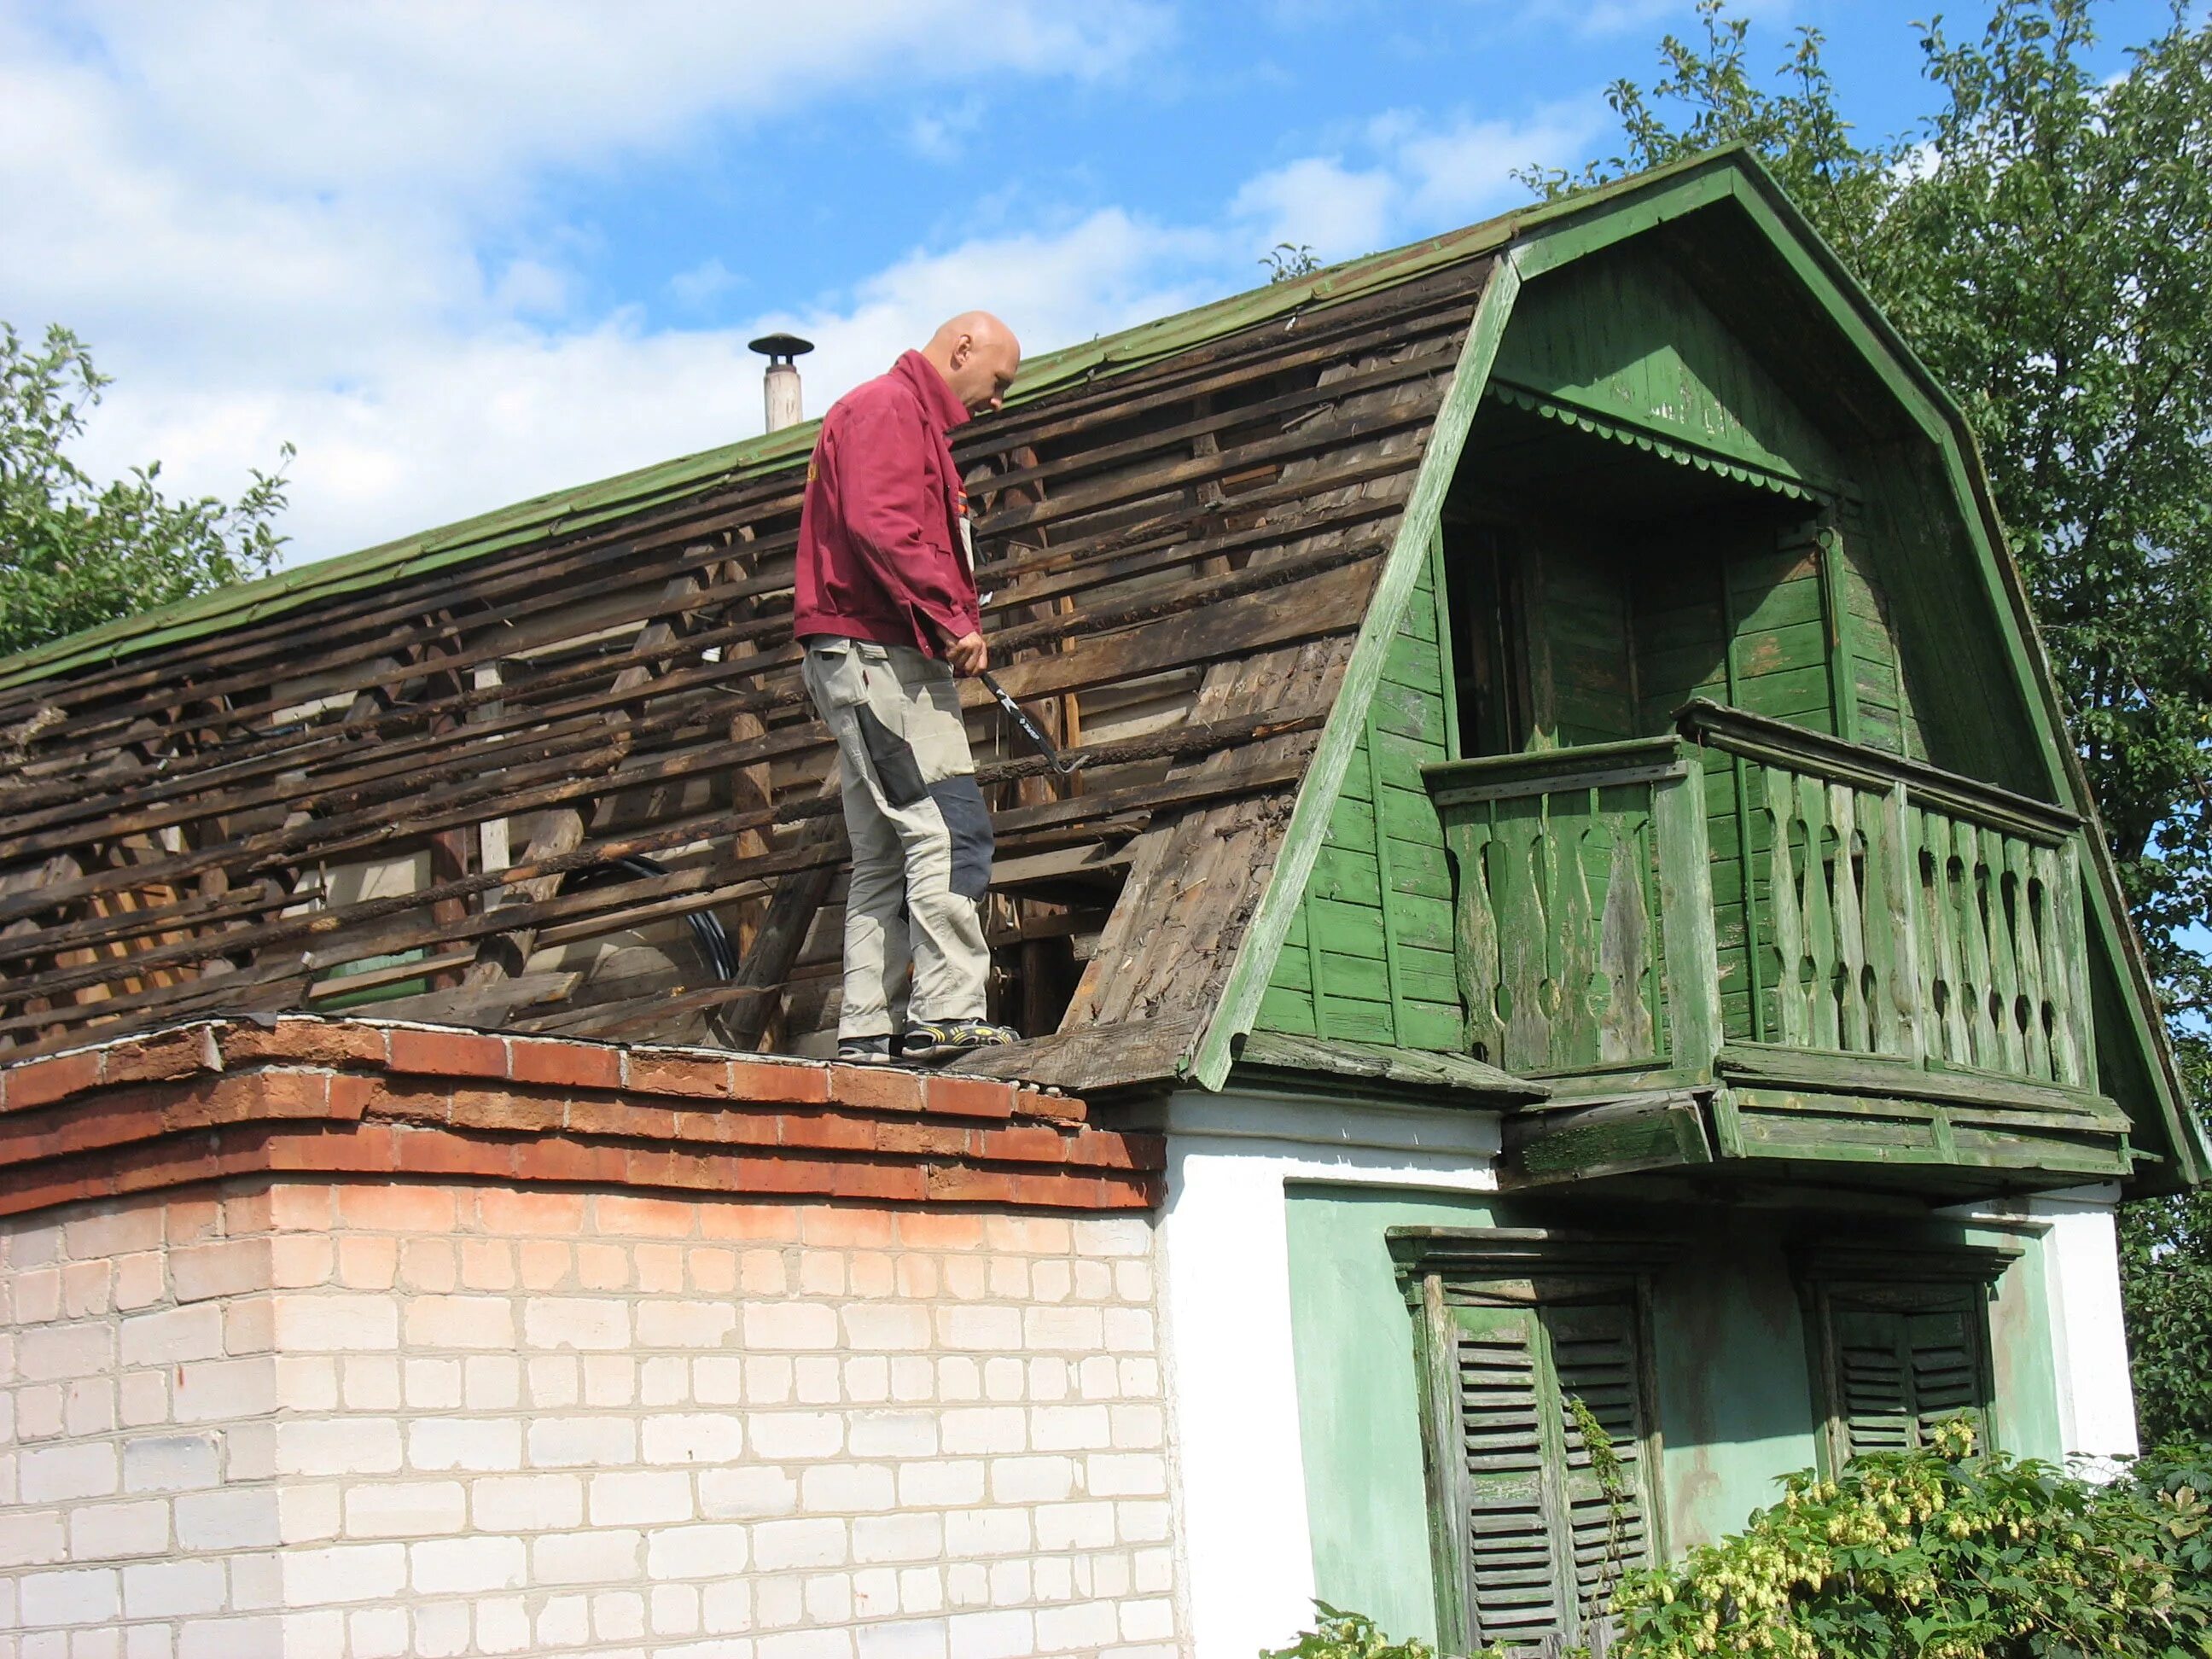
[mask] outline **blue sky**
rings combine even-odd
[[[1041,350],[1253,285],[1262,252],[1286,239],[1338,258],[1472,221],[1526,198],[1511,170],[1611,153],[1615,131],[1601,94],[1614,78],[1653,79],[1659,35],[1695,27],[1690,0],[815,0],[805,3],[253,0],[0,0],[0,317],[27,331],[62,320],[87,337],[118,381],[86,444],[95,467],[161,458],[179,486],[229,494],[293,441],[293,557],[320,557],[556,487],[750,435],[761,426],[757,364],[743,343],[769,326],[796,327],[821,347],[805,363],[810,413],[963,306],[991,306]],[[1928,104],[1913,26],[1928,0],[1744,0],[1760,70],[1778,62],[1796,25],[1820,27],[1846,110],[1870,133],[1903,131]],[[2166,15],[2162,0],[2106,0],[2100,12],[2110,67]],[[1954,27],[1978,27],[1981,3],[1954,4]]]

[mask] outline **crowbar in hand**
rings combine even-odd
[[[979,676],[986,687],[1035,748],[1060,775],[1068,775],[1079,769],[1088,757],[1066,757],[988,670]]]

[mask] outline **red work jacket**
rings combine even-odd
[[[823,635],[914,647],[941,659],[945,639],[980,631],[976,587],[963,548],[964,495],[945,434],[971,418],[933,366],[917,351],[908,350],[888,373],[848,392],[826,414],[809,466],[797,550],[793,635]]]

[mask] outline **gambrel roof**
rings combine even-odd
[[[827,739],[805,706],[787,629],[791,560],[810,423],[97,629],[0,663],[0,1042],[37,1052],[139,1026],[404,993],[399,1012],[520,1030],[805,1047],[833,1023],[837,836]],[[1170,1079],[1221,1087],[1254,1030],[1432,543],[1522,288],[1629,238],[1660,240],[1854,422],[1936,454],[1961,550],[1944,600],[1990,646],[1992,684],[1942,690],[1954,720],[2008,722],[2026,734],[1995,783],[2086,811],[2086,785],[1963,419],[1753,159],[1728,150],[1034,360],[1006,410],[961,429],[1000,678],[1086,760],[1072,781],[1055,781],[967,688],[1000,836],[993,935],[1018,951],[1028,1043],[1003,1066],[1077,1089]],[[2110,864],[2094,836],[2093,934],[2142,1148],[2183,1180],[2204,1170]],[[685,919],[711,915],[728,937],[726,980],[685,958]]]

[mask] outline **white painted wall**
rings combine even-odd
[[[2109,1469],[2112,1459],[2135,1455],[2138,1442],[2122,1308],[2115,1214],[2117,1184],[2071,1189],[2029,1200],[2028,1213],[2050,1224],[2044,1244],[2062,1433],[2068,1451]]]
[[[1177,1095],[1169,1103],[1169,1189],[1161,1231],[1168,1391],[1175,1413],[1188,1625],[1196,1659],[1243,1659],[1283,1643],[1310,1622],[1315,1588],[1293,1361],[1285,1188],[1293,1181],[1473,1193],[1494,1189],[1499,1124],[1496,1115],[1231,1092]]]

